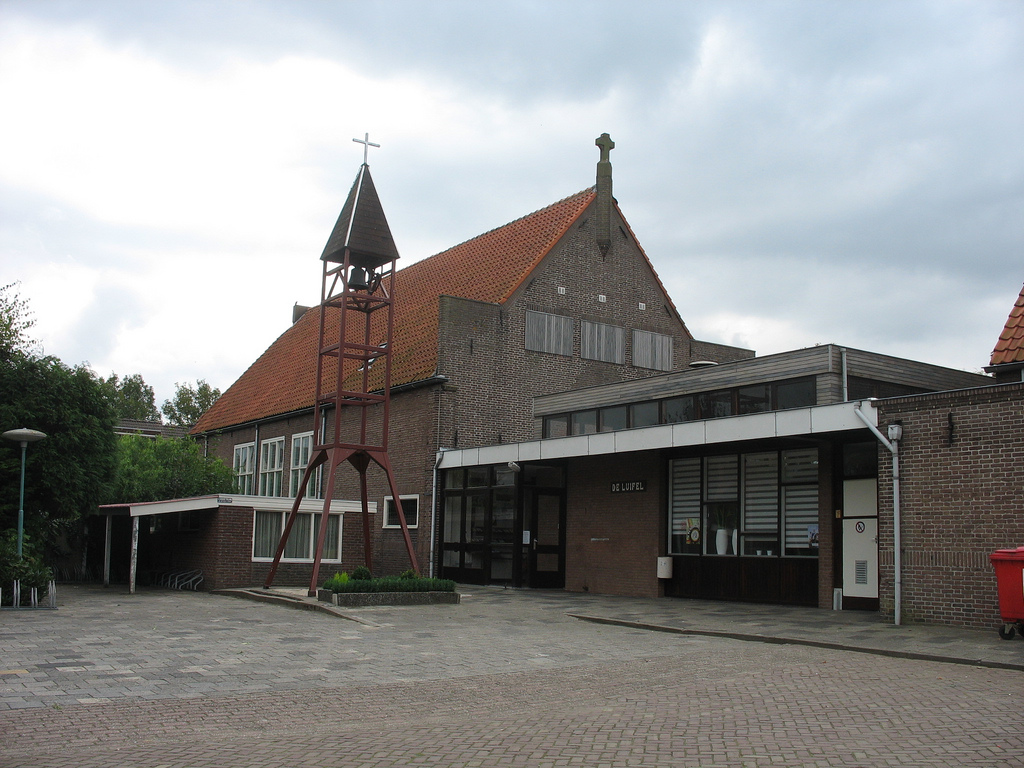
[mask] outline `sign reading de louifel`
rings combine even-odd
[[[611,483],[611,493],[621,493],[642,492],[646,491],[646,480],[638,480],[636,481],[616,481]]]

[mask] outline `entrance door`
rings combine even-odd
[[[878,535],[877,512],[877,480],[873,478],[844,481],[843,531],[842,548],[843,608],[878,609]]]
[[[534,588],[563,588],[565,583],[565,513],[562,493],[531,490],[524,493],[525,499],[523,542],[527,586]]]

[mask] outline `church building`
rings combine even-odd
[[[534,436],[533,400],[537,396],[686,369],[693,361],[727,362],[752,357],[752,351],[694,340],[612,194],[611,139],[605,134],[596,141],[600,152],[595,186],[397,271],[391,360],[390,451],[402,507],[423,572],[437,572],[442,538],[436,504],[438,451],[518,442]],[[192,433],[235,469],[239,495],[252,505],[245,567],[234,567],[226,580],[249,585],[263,581],[286,518],[278,499],[295,496],[312,448],[319,307],[296,313],[294,321],[220,398],[198,423]],[[486,522],[470,513],[460,528],[459,576],[477,582],[533,583],[513,537],[515,509],[489,503]],[[374,572],[395,573],[409,567],[394,504],[383,478],[368,474],[376,521],[371,541]],[[357,519],[340,514],[328,520],[329,542],[323,562],[330,573],[363,563],[364,540]],[[307,579],[318,515],[308,514],[292,533],[276,583],[303,583]],[[341,500],[358,498],[358,483],[341,472],[333,498]],[[371,359],[366,363],[370,384],[384,380]],[[314,481],[306,496],[322,497],[324,489]],[[561,574],[548,582],[560,586]]]
[[[326,478],[316,468],[314,434],[337,443],[317,380],[318,357],[324,354],[321,318],[333,324],[331,303],[295,310],[292,323],[202,417],[191,434],[236,471],[236,494],[106,508],[108,550],[114,516],[132,517],[132,564],[155,573],[191,568],[207,589],[265,584],[296,495],[306,483],[274,584],[307,586],[313,578],[315,544],[324,530],[323,573],[354,569],[372,549],[371,569],[380,576],[405,571],[413,554],[423,573],[461,581],[652,597],[686,597],[870,610],[901,620],[989,626],[998,619],[989,553],[1024,542],[1020,468],[1024,463],[1024,290],[1019,297],[991,356],[987,376],[830,344],[756,358],[753,351],[695,340],[612,194],[611,140],[606,133],[595,141],[600,150],[595,186],[389,274],[394,310],[393,331],[367,321],[357,377],[365,394],[390,391],[389,407],[363,409],[375,430],[388,412],[393,490],[384,473],[367,472],[369,516],[362,513],[358,472],[338,472],[325,510]],[[366,183],[372,192],[371,219],[388,228],[365,161],[321,259],[330,262],[340,238],[362,223],[352,195]],[[336,386],[333,403],[351,400]]]

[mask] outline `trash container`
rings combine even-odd
[[[1024,635],[1024,547],[997,550],[989,556],[996,573],[1000,611],[1003,624],[999,630],[1000,637],[1009,640],[1019,631]]]

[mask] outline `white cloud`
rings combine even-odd
[[[1019,288],[1024,212],[1022,13],[1016,5],[996,3],[829,4],[794,2],[766,6],[725,1],[696,4],[650,3],[643,13],[624,14],[617,3],[526,4],[513,10],[491,3],[385,3],[372,15],[325,3],[166,3],[135,6],[130,16],[116,2],[0,5],[0,205],[0,269],[23,282],[48,350],[73,363],[86,358],[101,372],[141,373],[168,398],[174,382],[204,377],[223,389],[287,326],[292,302],[312,303],[319,289],[319,256],[362,155],[349,139],[370,132],[372,170],[405,264],[592,185],[598,133],[612,133],[616,195],[689,326],[699,338],[751,346],[764,353],[829,341],[968,367],[986,357]]]

